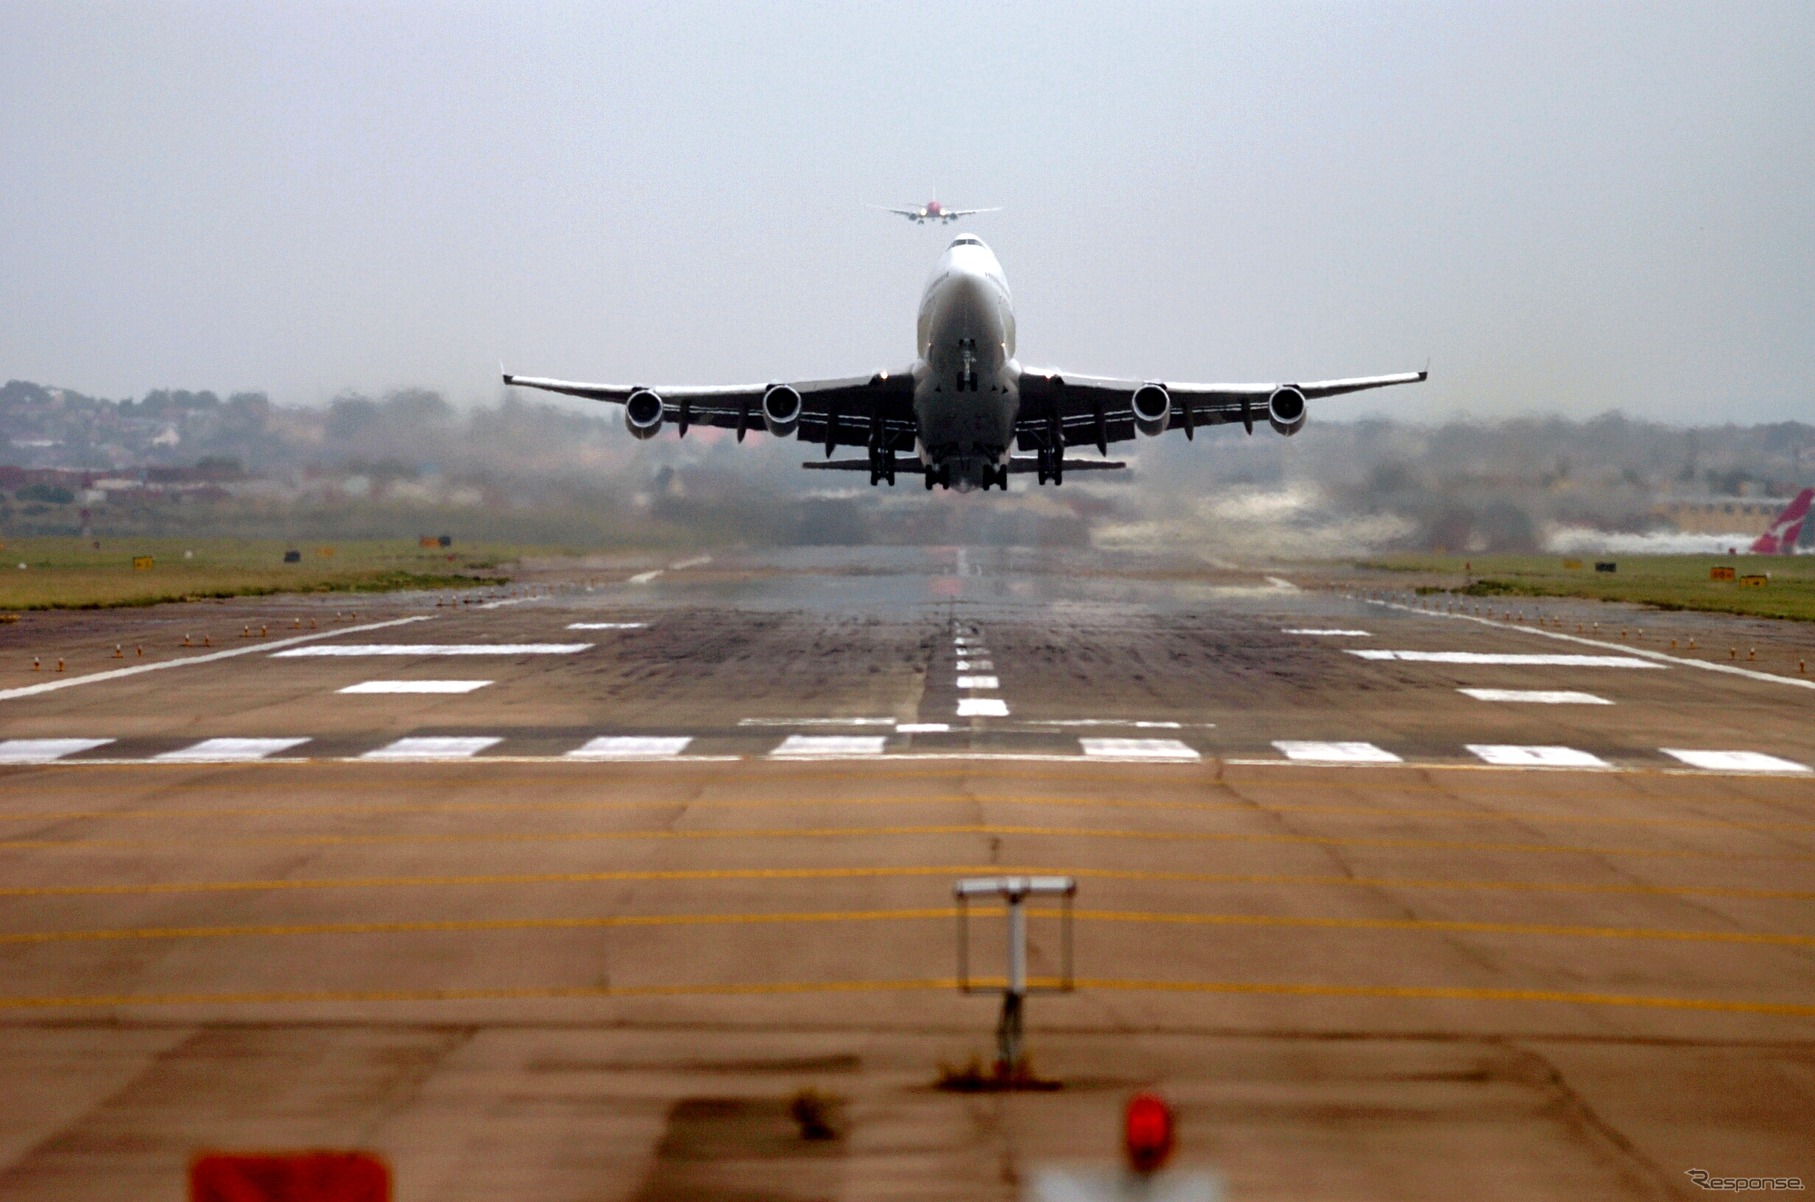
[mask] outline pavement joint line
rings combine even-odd
[[[1557,631],[1530,628],[1522,625],[1497,621],[1473,615],[1439,612],[1387,601],[1358,597],[1366,603],[1422,616],[1464,620],[1503,630],[1540,636],[1582,645],[1613,650],[1670,664],[1807,689],[1815,689],[1815,680],[1792,678],[1731,665],[1671,655],[1661,652],[1593,639]]]
[[[1407,819],[1456,822],[1700,828],[1737,831],[1815,833],[1815,823],[1738,821],[1702,817],[1616,816],[1534,812],[1257,802],[1245,799],[1152,801],[1120,799],[1025,796],[979,797],[974,794],[938,794],[926,796],[839,798],[597,799],[542,801],[462,801],[319,805],[315,804],[167,809],[20,811],[0,813],[0,823],[209,820],[236,818],[383,817],[387,816],[606,811],[675,808],[736,811],[799,808],[855,809],[953,805],[1077,809],[1091,808],[1186,814],[1297,814],[1336,817]]]
[[[84,995],[0,996],[0,1011],[150,1007],[407,1002],[599,1000],[664,997],[755,996],[901,992],[956,992],[958,981],[950,978],[919,979],[568,986],[489,987],[428,989],[255,991]],[[1585,1006],[1656,1009],[1815,1018],[1815,1004],[1656,995],[1573,992],[1556,990],[1434,986],[1336,985],[1296,982],[1157,980],[1077,978],[1077,990],[1337,998],[1361,1000],[1529,1002]]]
[[[988,764],[989,772],[954,770],[881,771],[870,774],[885,781],[946,780],[975,776],[1014,782],[1102,784],[1102,775],[1095,771],[1084,773],[1003,770]],[[1169,774],[1159,781],[1144,774],[1141,779],[1143,787],[1234,789],[1249,787],[1264,779],[1266,788],[1283,790],[1324,789],[1328,786],[1316,781],[1285,779],[1274,773],[1248,779],[1227,777],[1219,772],[1192,774]],[[823,780],[823,773],[803,769],[811,760],[780,762],[762,756],[750,761],[750,779],[760,785],[795,777]],[[1723,797],[1705,796],[1692,798],[1695,805],[1734,804],[1774,806],[1799,803],[1803,798],[1736,796]],[[1738,774],[1661,767],[1620,773],[1627,777],[1679,777],[1697,779],[1724,779]],[[1421,771],[1391,785],[1393,793],[1435,793],[1447,798],[1454,796],[1448,787],[1427,783]],[[236,776],[207,776],[186,782],[185,788],[193,792],[219,788],[244,788],[243,782]],[[34,790],[45,790],[51,783],[50,777],[0,773],[0,793],[9,782],[29,783]],[[577,760],[561,757],[536,757],[529,761],[537,766],[584,764],[641,763],[645,761]],[[1751,776],[1760,783],[1808,784],[1807,778],[1799,774],[1766,773]],[[322,789],[369,789],[365,781],[313,780],[310,787]],[[653,757],[646,762],[672,764],[676,759],[710,762],[741,761],[739,756],[707,757]],[[1544,788],[1514,791],[1509,795],[1568,800],[1570,795]],[[566,772],[512,778],[517,783],[572,781]],[[1267,767],[1318,767],[1279,760],[1253,761]],[[282,762],[297,766],[325,766],[328,762],[292,758]],[[1470,770],[1492,766],[1458,762],[1440,767]],[[106,761],[102,767],[136,767],[141,761]],[[1195,766],[1220,768],[1237,762],[1210,760]],[[1103,767],[1102,762],[1078,758],[1066,762]],[[501,756],[480,757],[480,762],[498,762]],[[1527,774],[1527,780],[1543,780],[1543,774]],[[334,763],[368,764],[355,758]],[[52,767],[55,763],[14,766],[19,767]],[[1162,761],[1157,767],[1168,768],[1182,766]],[[1655,804],[1658,799],[1646,796],[1645,801]],[[79,761],[94,767],[96,761]],[[92,786],[81,784],[83,792]]]
[[[822,880],[937,877],[987,874],[1034,875],[1072,875],[1084,879],[1113,881],[1486,892],[1576,893],[1648,896],[1701,896],[1759,900],[1815,901],[1815,891],[1763,889],[1737,886],[1649,884],[1215,873],[1109,868],[955,864],[800,868],[635,869],[564,872],[325,878],[284,878],[34,886],[0,886],[0,897],[44,897],[422,887],[427,888],[531,885],[772,880]]]
[[[842,923],[949,920],[959,916],[957,907],[949,906],[858,910],[600,915],[490,919],[404,920],[352,922],[230,924],[188,927],[100,928],[0,933],[0,946],[84,942],[179,940],[373,934],[477,933],[506,931],[762,925],[808,925]],[[1623,939],[1815,948],[1815,936],[1773,932],[1690,930],[1457,920],[1103,910],[1081,909],[1070,911],[1074,922],[1304,930],[1323,930],[1535,936],[1545,938]],[[972,917],[999,917],[1007,911],[1000,906],[972,907]],[[1055,918],[1064,912],[1055,907],[1030,907],[1029,917]]]
[[[1727,852],[1698,849],[1503,843],[1470,841],[1235,832],[1144,831],[1135,829],[1052,827],[988,824],[945,824],[941,825],[822,828],[767,828],[657,829],[574,832],[498,832],[443,834],[256,836],[230,838],[209,843],[213,847],[291,847],[495,844],[622,842],[677,842],[748,839],[845,839],[944,836],[1011,836],[1191,843],[1273,843],[1316,846],[1441,849],[1511,854],[1615,856],[1668,859],[1815,861],[1812,852]],[[118,839],[0,840],[0,850],[49,851],[195,849],[202,845],[195,838],[162,842]]]
[[[414,615],[380,622],[328,630],[271,641],[262,641],[248,646],[231,648],[201,655],[143,664],[31,685],[0,690],[0,701],[41,694],[75,686],[129,677],[145,673],[218,661],[355,633],[359,633],[428,620],[437,615]]]

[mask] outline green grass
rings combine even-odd
[[[497,544],[429,549],[404,539],[294,544],[270,540],[134,538],[89,539],[48,537],[5,540],[0,546],[0,610],[141,606],[176,601],[283,593],[371,592],[504,583],[496,565],[521,555],[522,549]],[[301,563],[285,564],[282,555],[291,548],[302,552]],[[135,570],[133,559],[149,555],[154,566]],[[332,545],[331,557],[319,552]]]
[[[1815,621],[1815,556],[1582,556],[1580,569],[1566,569],[1563,556],[1510,555],[1397,555],[1363,563],[1364,567],[1436,577],[1418,582],[1418,592],[1443,592],[1477,596],[1579,597],[1604,601],[1637,603],[1661,609],[1724,612],[1751,616]],[[1709,570],[1714,566],[1733,567],[1738,575],[1769,572],[1770,580],[1763,588],[1743,587],[1735,581],[1710,581]],[[1596,558],[1617,563],[1616,573],[1595,572]]]

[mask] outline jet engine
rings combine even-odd
[[[648,389],[637,389],[627,398],[625,409],[625,424],[632,436],[640,440],[646,440],[654,437],[659,433],[663,423],[664,409],[662,400],[658,394]]]
[[[1281,386],[1270,395],[1267,405],[1267,419],[1278,434],[1288,436],[1295,434],[1305,423],[1307,416],[1306,398],[1302,392],[1292,386]]]
[[[799,422],[802,412],[802,400],[797,390],[785,385],[777,385],[770,388],[764,393],[761,405],[763,422],[769,434],[778,437],[785,437],[793,433]]]
[[[1157,436],[1166,430],[1170,414],[1170,395],[1162,385],[1150,383],[1137,388],[1132,396],[1131,405],[1135,425],[1142,435]]]

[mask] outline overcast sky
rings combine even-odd
[[[739,382],[899,368],[911,361],[917,293],[952,230],[917,227],[866,204],[1006,205],[968,224],[999,252],[1016,295],[1022,361],[1083,372],[1192,380],[1289,380],[1410,369],[1432,362],[1430,385],[1321,407],[1319,416],[1389,410],[1409,415],[1625,412],[1683,421],[1815,419],[1815,4],[1792,3],[1314,4],[911,5],[139,3],[0,3],[0,374],[118,397],[160,387],[267,390],[280,403],[322,403],[338,392],[426,384],[466,403],[496,399],[496,369],[608,381]]]

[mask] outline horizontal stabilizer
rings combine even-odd
[[[803,462],[802,467],[811,470],[858,471],[869,471],[872,467],[872,460],[867,457],[861,458]],[[925,466],[919,458],[911,456],[895,456],[894,467],[897,472],[920,472]]]
[[[1088,459],[1067,459],[1062,460],[1063,472],[1118,470],[1127,468],[1126,462]],[[1039,469],[1039,461],[1037,457],[1017,456],[1011,459],[1009,469],[1011,473],[1036,473]]]

